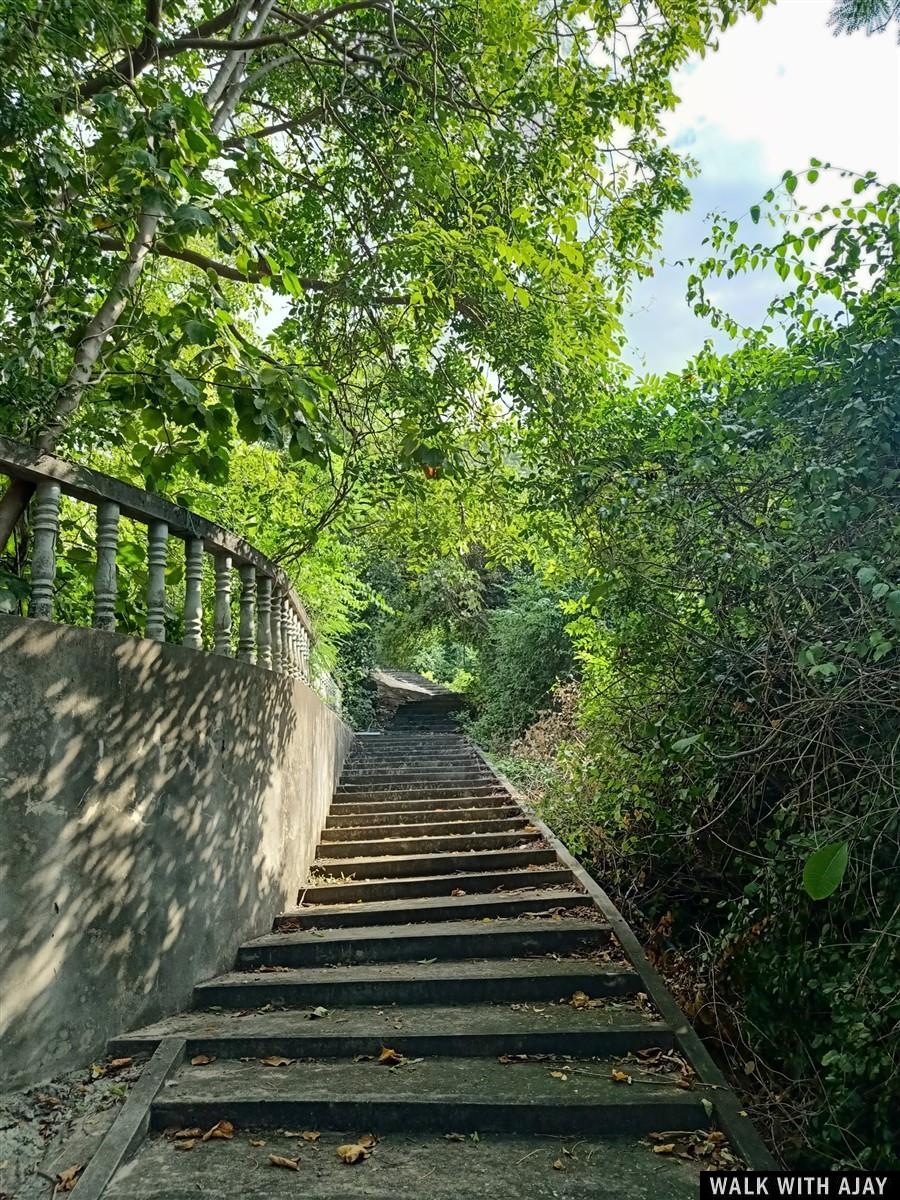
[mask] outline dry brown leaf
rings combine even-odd
[[[266,1144],[264,1140],[260,1139],[252,1139],[248,1141],[250,1146],[256,1148],[262,1147]]]
[[[230,1121],[224,1120],[220,1120],[203,1135],[202,1139],[204,1142],[209,1140],[230,1139],[233,1137],[234,1127]]]
[[[464,1142],[466,1139],[465,1135],[461,1133],[448,1133],[444,1135],[446,1140],[456,1142]]]
[[[175,1142],[175,1148],[178,1150],[186,1151],[194,1149],[197,1139],[192,1138],[178,1141]]]
[[[562,1071],[556,1070],[550,1071],[550,1076],[554,1078],[566,1081],[568,1077],[566,1073]]]
[[[328,1016],[329,1010],[323,1006],[315,1006],[307,1015],[308,1019],[322,1019]]]
[[[384,1065],[397,1065],[403,1062],[404,1056],[392,1048],[386,1047],[382,1047],[381,1051],[378,1057],[378,1063]]]
[[[756,1069],[756,1064],[754,1060],[749,1060],[744,1063],[744,1072],[746,1075],[750,1075],[754,1073]]]
[[[653,1152],[659,1154],[671,1154],[675,1149],[675,1143],[670,1142],[654,1145],[653,1148]]]
[[[272,1055],[258,1060],[264,1065],[276,1067],[291,1065],[297,1061],[294,1059],[276,1055]]]
[[[357,1144],[368,1150],[373,1148],[377,1143],[377,1138],[372,1134],[367,1134],[360,1136],[357,1140]]]
[[[75,1186],[79,1172],[83,1169],[82,1164],[75,1164],[58,1173],[56,1177],[58,1191],[67,1192],[71,1191]]]
[[[530,833],[534,833],[538,832],[538,828],[531,824],[527,824],[529,825],[524,826],[523,832]]]
[[[611,1073],[611,1077],[614,1082],[621,1083],[626,1083],[630,1084],[632,1081],[631,1076],[625,1072],[618,1069],[612,1069]]]
[[[59,1098],[46,1093],[36,1093],[35,1099],[42,1105],[54,1108],[61,1107],[62,1103]]]
[[[369,1155],[368,1149],[357,1143],[343,1145],[337,1148],[336,1152],[339,1158],[346,1164],[352,1165],[365,1160]]]
[[[173,1136],[175,1140],[199,1138],[203,1136],[203,1130],[197,1126],[192,1128],[186,1128],[176,1131]]]
[[[191,1066],[200,1066],[207,1065],[215,1061],[216,1061],[215,1056],[209,1056],[202,1054],[198,1054],[191,1059]]]
[[[572,996],[570,1002],[573,1008],[579,1009],[587,1007],[590,1002],[590,998],[584,991],[576,991]]]
[[[455,888],[450,892],[451,896],[459,897],[464,896],[467,894],[463,889],[459,888]]]
[[[121,1057],[119,1058],[112,1059],[108,1065],[108,1070],[116,1070],[125,1068],[133,1064],[133,1057]]]
[[[274,1166],[295,1171],[299,1171],[299,1158],[292,1159],[279,1155],[269,1155],[269,1163]]]
[[[313,1143],[319,1140],[321,1136],[320,1132],[314,1131],[304,1131],[300,1136],[307,1142]]]
[[[554,1169],[559,1170],[564,1170],[564,1165],[560,1159],[556,1159],[552,1164]]]

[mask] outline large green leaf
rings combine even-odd
[[[845,874],[848,863],[849,852],[848,841],[827,844],[812,852],[804,863],[803,878],[804,888],[813,899],[820,900],[832,894],[840,884]]]

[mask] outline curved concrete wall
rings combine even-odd
[[[188,1003],[194,982],[231,968],[239,941],[267,931],[277,910],[294,902],[309,868],[352,733],[307,686],[243,663],[155,642],[0,615],[0,1064],[5,1087],[25,1086],[100,1055],[110,1035],[175,1011]]]

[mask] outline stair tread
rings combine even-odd
[[[399,915],[412,911],[442,912],[481,903],[494,903],[501,906],[505,903],[518,903],[524,899],[532,899],[537,905],[567,902],[576,898],[586,904],[592,903],[585,893],[567,889],[522,888],[500,894],[492,892],[480,893],[468,893],[463,896],[429,897],[418,899],[370,902],[348,902],[341,904],[308,905],[286,910],[281,917],[289,920],[293,917],[312,920],[319,915],[337,915],[343,913],[395,913]],[[451,875],[450,880],[458,878]]]
[[[257,1061],[247,1062],[221,1058],[201,1068],[186,1066],[176,1074],[177,1086],[164,1092],[153,1104],[157,1110],[198,1101],[226,1105],[244,1100],[271,1101],[298,1098],[332,1101],[343,1098],[381,1102],[453,1103],[461,1100],[488,1109],[499,1104],[523,1106],[545,1101],[559,1107],[588,1104],[641,1106],[661,1094],[687,1111],[703,1109],[699,1093],[679,1088],[672,1079],[618,1059],[565,1063],[526,1062],[508,1066],[493,1059],[430,1058],[390,1075],[383,1065],[370,1061],[311,1060],[273,1069]],[[634,1078],[641,1078],[641,1086],[627,1086],[612,1080],[611,1070],[624,1068]],[[550,1075],[550,1065],[568,1075],[564,1082]]]
[[[308,1008],[274,1010],[264,1013],[253,1011],[237,1017],[234,1013],[189,1010],[132,1031],[115,1039],[115,1046],[173,1036],[202,1042],[289,1038],[310,1041],[330,1037],[369,1037],[388,1045],[405,1036],[423,1034],[453,1037],[468,1033],[513,1035],[534,1032],[575,1033],[593,1029],[641,1030],[662,1035],[669,1030],[665,1024],[648,1016],[633,1001],[606,1001],[602,1007],[575,1010],[570,1004],[549,1003],[511,1006],[498,1004],[371,1006],[331,1008],[326,1019],[310,1020]]]
[[[470,856],[484,857],[493,863],[501,863],[515,856],[521,857],[522,851],[513,848],[496,850],[482,849],[460,850],[415,855],[377,856],[368,855],[357,858],[336,858],[322,857],[317,859],[314,866],[322,869],[334,867],[339,869],[338,873],[346,875],[352,868],[381,862],[406,863],[433,863],[438,867],[453,860]],[[553,851],[536,849],[530,853],[544,857],[532,861],[554,862]]]
[[[336,1147],[355,1141],[364,1130],[325,1131],[313,1147],[271,1130],[241,1129],[232,1141],[201,1143],[189,1154],[176,1154],[166,1137],[152,1136],[113,1180],[105,1195],[111,1200],[195,1200],[199,1193],[217,1197],[239,1195],[249,1200],[279,1200],[314,1194],[317,1200],[421,1200],[425,1174],[427,1194],[437,1200],[459,1200],[461,1179],[467,1200],[496,1200],[500,1180],[504,1200],[644,1200],[649,1196],[664,1196],[669,1200],[695,1200],[700,1165],[668,1155],[654,1155],[633,1136],[580,1136],[574,1155],[563,1154],[565,1170],[554,1169],[563,1145],[558,1138],[491,1134],[449,1142],[444,1133],[385,1133],[369,1159],[359,1167],[349,1168],[337,1158]],[[287,1170],[269,1169],[269,1154],[300,1158],[300,1174]],[[266,1143],[253,1149],[253,1140]]]
[[[596,935],[598,939],[608,935],[611,929],[605,922],[563,917],[550,919],[510,917],[451,921],[429,924],[357,927],[342,929],[330,929],[315,933],[302,931],[274,932],[243,943],[240,951],[252,950],[256,948],[313,945],[327,945],[331,943],[375,941],[401,942],[405,939],[419,941],[424,938],[432,938],[438,941],[464,935],[486,938],[500,932],[507,934],[533,934],[536,928],[564,929],[570,932]]]
[[[599,979],[634,974],[631,967],[596,963],[589,959],[560,959],[545,955],[524,958],[447,960],[431,963],[376,963],[355,965],[294,968],[279,972],[235,971],[224,973],[197,985],[197,993],[211,987],[244,986],[264,987],[270,984],[355,982],[361,980],[454,980],[459,978],[496,980],[530,978],[559,979],[562,996],[566,991],[566,982],[572,978],[588,975]]]

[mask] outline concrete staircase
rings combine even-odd
[[[359,735],[338,787],[311,880],[295,907],[277,918],[273,932],[239,947],[235,971],[196,985],[194,1010],[116,1039],[110,1050],[120,1056],[153,1049],[165,1038],[186,1038],[185,1062],[158,1092],[150,1107],[151,1134],[102,1195],[173,1200],[210,1196],[392,1197],[616,1197],[695,1196],[697,1164],[653,1151],[652,1133],[708,1129],[712,1106],[675,1050],[676,1036],[648,1002],[641,974],[628,962],[601,911],[467,739],[446,729],[447,713],[419,711],[385,734]],[[210,1129],[222,1120],[234,1125],[230,1139],[173,1138],[173,1130]],[[366,1157],[348,1166],[337,1147],[361,1142]],[[270,1154],[298,1161],[296,1170],[270,1163]]]

